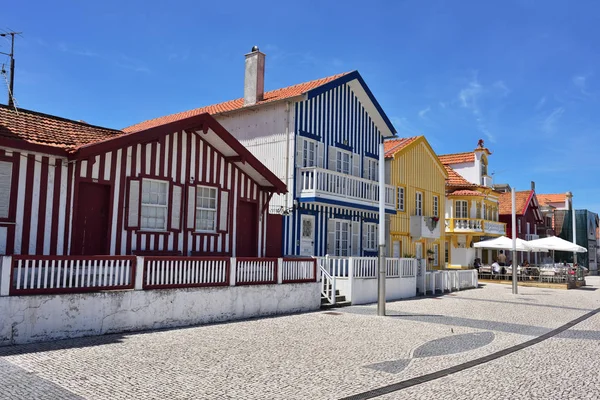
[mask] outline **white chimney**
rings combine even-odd
[[[245,55],[245,69],[244,92],[244,106],[248,106],[256,104],[258,102],[263,100],[264,94],[264,82],[265,60],[265,54],[259,51],[258,46],[253,46],[252,51]]]

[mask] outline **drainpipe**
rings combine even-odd
[[[286,187],[289,183],[289,147],[290,141],[289,132],[290,114],[289,116],[290,107],[290,103],[286,101],[286,123],[285,127],[286,143],[285,166],[285,181]],[[287,210],[289,199],[289,194],[290,190],[289,186],[285,196],[285,206]]]

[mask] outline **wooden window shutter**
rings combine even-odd
[[[324,147],[325,147],[323,143],[318,142],[317,141],[316,146],[316,147],[317,167],[322,168],[324,167]]]
[[[351,247],[352,245],[351,254],[353,256],[360,256],[361,252],[360,245],[360,227],[361,223],[357,221],[353,221],[351,227],[352,225],[352,240]]]
[[[304,161],[303,153],[303,149],[304,141],[302,137],[298,136],[296,136],[296,161],[295,165],[300,168],[304,167],[303,159]]]
[[[330,218],[329,220],[328,218],[327,231],[327,254],[331,256],[335,256],[335,220]]]
[[[11,189],[12,181],[12,177],[13,163],[5,161],[0,161],[0,218],[9,218],[10,202]]]
[[[127,228],[139,228],[140,212],[140,197],[141,179],[130,179],[129,182],[128,205],[127,222]]]
[[[369,160],[367,157],[363,157],[363,173],[362,177],[366,179],[369,178]]]
[[[351,159],[352,157],[352,162],[353,168],[352,175],[355,176],[359,177],[361,176],[360,167],[360,159],[361,159],[360,155],[356,154],[352,154]]]
[[[366,223],[363,222],[362,226],[363,232],[362,238],[363,242],[362,244],[364,249],[365,248],[366,248],[368,241],[367,228]]]
[[[337,150],[334,146],[329,146],[328,149],[328,169],[331,170],[336,171],[337,169]]]
[[[195,228],[196,196],[196,186],[190,186],[188,187],[187,210],[187,229],[193,230]]]
[[[219,225],[219,231],[226,232],[228,227],[229,203],[229,192],[221,190],[220,195],[220,201],[219,208],[220,206]]]
[[[183,188],[179,185],[173,184],[172,187],[171,215],[170,224],[170,228],[173,230],[180,230],[181,226],[182,201],[183,192]]]

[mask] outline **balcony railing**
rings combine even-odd
[[[298,186],[298,196],[301,198],[328,198],[332,200],[344,200],[361,205],[373,206],[377,207],[379,200],[379,186],[377,182],[321,168],[311,167],[311,168],[300,168],[297,182]],[[395,187],[386,184],[385,197],[385,207],[389,209],[396,209],[396,192]]]
[[[482,219],[460,218],[446,219],[446,232],[469,233],[480,233],[489,234],[506,235],[506,224],[501,222],[491,221]]]

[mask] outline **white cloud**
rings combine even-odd
[[[500,92],[502,96],[502,97],[506,97],[510,92],[510,90],[502,80],[498,80],[500,81],[496,81],[493,85],[493,88]]]
[[[587,90],[587,79],[588,77],[584,75],[576,75],[572,77],[572,82],[579,91],[583,94],[587,96],[591,95],[590,94]]]
[[[541,130],[548,135],[552,135],[556,133],[557,129],[557,125],[559,120],[565,111],[564,107],[559,107],[554,109],[551,113],[544,118],[541,124]]]
[[[461,107],[468,109],[473,114],[479,131],[485,135],[490,142],[495,143],[496,141],[495,136],[490,131],[488,127],[480,105],[482,97],[486,91],[486,90],[479,82],[475,73],[468,85],[459,91],[458,97]],[[504,85],[503,81],[497,81],[495,85],[499,85],[498,89],[503,88],[506,96],[508,93],[508,88]]]
[[[545,104],[547,99],[546,96],[543,96],[538,102],[535,107],[535,109],[536,111],[541,109],[544,105]]]
[[[419,111],[418,114],[420,118],[424,119],[427,113],[431,111],[431,110],[430,106],[428,106],[424,109]]]

